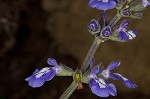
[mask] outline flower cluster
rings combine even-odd
[[[108,25],[106,25],[104,14],[104,12],[101,16],[101,18],[97,20],[93,19],[93,21],[92,19],[88,26],[88,29],[91,34],[95,35],[100,38],[106,40],[110,39],[111,40],[116,41],[123,42],[134,39],[136,37],[137,33],[137,31],[135,30],[128,30],[127,27],[129,23],[127,20],[122,21],[118,27],[112,30],[112,28]],[[102,22],[104,23],[101,23]]]
[[[115,96],[117,95],[117,91],[115,85],[109,82],[108,79],[110,78],[114,80],[118,80],[122,81],[125,86],[129,88],[134,88],[137,86],[134,83],[121,75],[117,73],[111,73],[110,70],[117,68],[120,64],[120,62],[114,62],[110,63],[106,69],[103,69],[101,65],[93,66],[91,66],[95,63],[92,61],[91,60],[90,66],[94,68],[89,69],[89,72],[83,75],[83,78],[79,77],[76,77],[79,78],[79,82],[81,78],[82,79],[81,83],[85,83],[89,84],[89,88],[90,87],[92,92],[98,96],[102,97]],[[40,70],[36,69],[31,76],[25,79],[31,87],[35,88],[37,87],[41,87],[44,83],[45,81],[49,81],[56,75],[62,75],[59,73],[64,72],[63,74],[69,74],[66,76],[72,76],[73,71],[72,69],[68,69],[68,71],[66,71],[70,73],[66,73],[63,68],[59,65],[58,64],[55,59],[49,58],[47,62],[50,65],[54,67],[46,67]],[[75,74],[73,75],[79,75],[75,72],[74,72]],[[69,68],[68,66],[67,68]],[[74,79],[76,80],[78,79]]]
[[[101,67],[102,66],[96,66],[92,68],[90,74],[88,75],[89,83],[89,87],[90,87],[92,92],[98,96],[103,97],[107,97],[111,95],[111,96],[115,96],[117,95],[117,91],[115,85],[109,82],[108,79],[110,78],[114,80],[118,80],[122,81],[125,86],[129,88],[136,88],[137,86],[130,80],[129,80],[121,75],[117,73],[111,73],[110,71],[113,69],[117,68],[120,64],[120,62],[113,62],[109,64],[107,68],[103,70]]]
[[[90,0],[89,5],[90,7],[94,8],[105,11],[101,14],[99,19],[92,19],[88,25],[88,30],[91,34],[95,36],[94,42],[93,43],[89,51],[86,56],[80,69],[76,69],[74,72],[71,68],[62,64],[58,64],[56,60],[52,58],[48,58],[47,62],[49,66],[44,68],[40,70],[36,69],[31,76],[25,79],[31,87],[35,88],[40,87],[47,81],[49,81],[55,76],[71,76],[73,77],[73,81],[71,85],[68,88],[62,95],[59,99],[68,99],[75,89],[77,88],[78,90],[83,88],[82,82],[88,84],[91,89],[92,93],[100,97],[104,97],[115,96],[117,95],[117,90],[114,84],[109,82],[109,79],[118,80],[122,82],[127,88],[136,88],[137,86],[130,80],[120,74],[116,73],[113,73],[110,71],[116,68],[120,65],[120,62],[111,62],[105,70],[102,65],[102,64],[94,66],[94,55],[96,51],[100,44],[108,40],[121,42],[125,42],[131,40],[133,40],[137,35],[137,31],[128,29],[128,24],[130,23],[126,19],[121,22],[122,23],[117,24],[122,17],[127,18],[125,17],[136,18],[141,18],[143,17],[143,13],[146,8],[146,7],[150,5],[150,0]],[[115,17],[110,21],[106,21],[106,11],[114,8],[118,9],[117,10],[117,13]]]

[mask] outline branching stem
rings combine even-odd
[[[91,60],[94,56],[95,53],[99,46],[103,41],[101,38],[97,37],[96,36],[92,44],[92,45],[89,50],[85,58],[81,67],[81,70],[83,74],[86,72],[89,66]],[[78,83],[75,82],[75,79],[72,83],[62,95],[59,99],[68,99],[75,90],[77,88],[78,84]],[[118,12],[108,25],[112,28],[112,26],[113,28],[115,24],[116,26],[116,24],[120,19],[122,17]]]

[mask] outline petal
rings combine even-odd
[[[109,95],[116,96],[117,95],[117,91],[115,86],[113,85],[115,84],[112,84],[107,81],[100,78],[96,78],[98,79],[91,79],[89,83],[89,85],[91,89],[92,92],[98,96],[103,97],[108,97]]]
[[[39,71],[37,73],[33,73],[33,75],[37,78],[42,78],[43,75],[48,73],[50,71],[50,67],[47,67],[43,68]]]
[[[32,77],[32,75],[33,75],[38,72],[40,71],[37,69],[36,69],[30,77],[26,78],[25,81],[29,81]]]
[[[30,86],[34,88],[41,87],[44,83],[45,81],[42,79],[38,79],[34,77],[31,79],[30,80],[28,83],[29,85]]]
[[[126,87],[131,88],[136,88],[138,86],[135,84],[130,80],[126,80],[123,82]]]
[[[100,26],[98,21],[94,19],[92,19],[89,24],[88,27],[88,31],[93,34],[101,32],[100,31]]]
[[[119,28],[123,28],[127,27],[129,23],[128,20],[123,20],[125,21],[122,21],[119,27]]]
[[[115,85],[113,84],[109,84],[109,94],[113,96],[116,96],[117,95],[117,91]]]
[[[142,0],[142,4],[145,8],[146,7],[150,5],[150,0]]]
[[[28,81],[29,86],[34,87],[32,88],[41,87],[44,83],[45,81],[44,80],[40,78],[36,78],[35,76],[35,72],[36,73],[40,71],[37,69],[36,69],[31,76],[25,79],[25,81]]]
[[[99,66],[96,66],[91,69],[91,74],[95,74],[99,73],[100,69]]]
[[[101,16],[100,17],[104,20],[106,19],[106,15],[107,14],[103,13],[99,15]]]
[[[89,82],[89,87],[96,86],[98,86],[98,83],[93,79],[92,78]]]
[[[126,32],[121,31],[120,30],[119,35],[120,40],[129,40],[129,38]]]
[[[112,0],[108,0],[108,2],[98,1],[97,5],[96,6],[97,9],[100,10],[106,10],[113,9],[116,5],[116,1]]]
[[[94,6],[95,8],[97,4],[97,0],[90,0],[89,5],[90,6],[94,8]]]
[[[91,91],[96,95],[100,97],[109,97],[109,89],[107,88],[101,88],[98,86],[93,86],[92,88],[91,86]]]
[[[44,83],[45,81],[49,81],[50,80],[54,77],[56,73],[54,69],[49,67],[46,67],[40,70],[40,71],[37,69],[35,70],[31,76],[25,79],[25,81],[28,81],[28,83],[31,87],[35,88],[36,87],[41,87]]]
[[[56,74],[56,71],[52,68],[50,68],[50,69],[47,73],[43,74],[42,78],[46,81],[50,81]]]
[[[135,30],[128,30],[128,32],[127,32],[130,40],[134,39],[136,37],[137,33],[137,31]]]
[[[112,96],[116,96],[117,94],[117,90],[114,84],[110,83],[106,85],[110,86],[109,87],[109,94]]]
[[[103,30],[101,36],[104,37],[110,37],[108,36],[112,35],[111,28],[108,26],[106,26]]]
[[[108,65],[107,70],[111,70],[116,68],[122,63],[120,62],[112,62]]]
[[[50,65],[54,66],[58,66],[58,64],[56,60],[52,58],[48,58],[47,63]]]
[[[94,64],[94,58],[91,58],[90,65],[91,68]]]
[[[105,28],[105,21],[106,17],[105,13],[101,13],[103,14],[100,14],[100,16],[98,20],[101,28],[101,30],[104,26]]]
[[[108,89],[107,85],[102,85],[107,83],[103,82],[105,81],[101,79],[95,80],[97,79],[92,79],[89,83],[89,87],[90,87],[92,92],[98,96],[103,97],[108,97],[109,95],[109,87]]]
[[[136,88],[137,86],[130,80],[129,80],[121,75],[117,73],[111,73],[110,76],[112,79],[117,80],[121,80],[126,87],[131,88]]]
[[[121,75],[120,77],[120,73],[119,75],[116,73],[110,73],[110,78],[112,78],[114,80],[122,80]]]

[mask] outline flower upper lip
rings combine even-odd
[[[97,8],[99,10],[107,10],[115,8],[116,4],[117,4],[116,0],[90,0],[89,5],[90,6],[94,8]]]

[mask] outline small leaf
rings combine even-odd
[[[131,17],[134,18],[140,19],[143,18],[143,11],[132,11],[131,13]]]
[[[142,0],[133,0],[129,5],[130,12],[131,11],[141,11],[145,9],[145,8],[142,4]]]
[[[118,3],[117,4],[115,8],[119,10],[122,8],[124,8],[122,7],[126,4],[127,0],[117,0]]]

